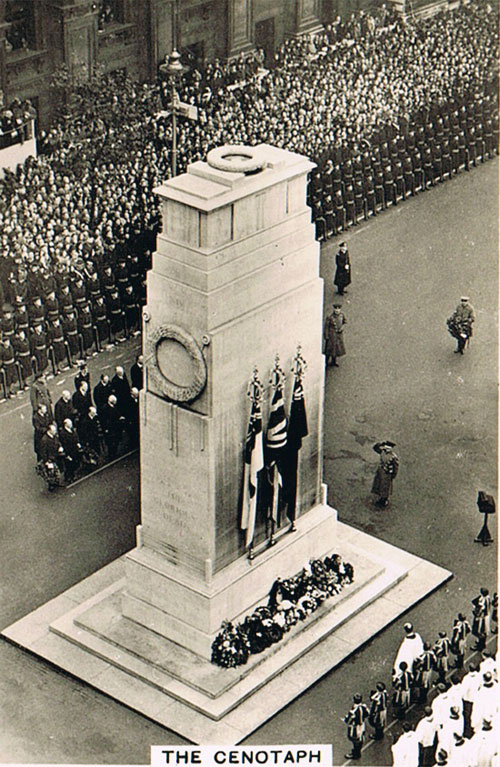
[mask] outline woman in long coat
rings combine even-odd
[[[336,256],[336,271],[334,279],[334,283],[337,287],[337,291],[339,295],[343,295],[345,289],[351,282],[351,269],[349,253],[345,242],[342,242]]]
[[[380,461],[373,482],[371,492],[379,496],[375,506],[386,507],[388,504],[388,499],[392,492],[392,487],[393,481],[397,475],[399,467],[399,460],[397,455],[392,449],[396,444],[389,441],[377,442],[372,448],[380,455]]]
[[[346,321],[341,309],[340,304],[334,304],[332,313],[328,315],[325,321],[324,332],[324,353],[326,357],[326,365],[338,366],[336,359],[337,357],[344,356],[346,352],[343,337],[343,331]]]

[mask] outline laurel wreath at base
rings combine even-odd
[[[313,560],[299,573],[285,580],[277,579],[271,588],[267,605],[259,607],[240,623],[236,624],[226,620],[222,622],[221,630],[217,635],[212,644],[211,662],[225,668],[234,667],[245,664],[251,654],[260,653],[272,644],[278,642],[297,623],[304,620],[322,604],[326,599],[339,593],[346,584],[352,583],[354,576],[354,569],[351,564],[343,561],[339,555],[334,554],[330,557]]]
[[[190,402],[200,395],[206,385],[207,375],[206,363],[201,350],[195,338],[181,327],[173,324],[164,324],[147,333],[146,344],[146,352],[150,362],[148,373],[149,382],[153,382],[163,396],[178,402]],[[193,362],[194,368],[194,379],[188,386],[180,386],[169,379],[160,368],[158,358],[158,350],[162,340],[172,340],[181,344]]]

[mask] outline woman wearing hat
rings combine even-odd
[[[377,494],[380,498],[376,501],[375,505],[379,507],[386,507],[388,504],[388,499],[392,492],[392,484],[394,479],[397,475],[399,468],[399,458],[393,450],[396,444],[388,440],[374,444],[373,448],[380,456],[379,464],[372,485],[372,493]]]

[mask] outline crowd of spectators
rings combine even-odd
[[[74,379],[74,391],[65,388],[54,405],[44,374],[39,375],[31,387],[32,422],[34,430],[34,449],[37,459],[37,472],[47,483],[49,491],[74,481],[76,477],[114,459],[126,449],[133,450],[139,446],[139,392],[143,385],[143,357],[139,354],[130,370],[130,380],[122,366],[116,366],[113,378],[103,372],[93,389],[85,361],[79,362],[79,370]]]
[[[321,34],[298,40],[288,40],[280,47],[272,67],[264,70],[262,51],[226,64],[218,60],[188,71],[178,79],[179,98],[198,107],[198,121],[178,118],[178,170],[224,143],[269,143],[307,155],[319,165],[310,181],[308,198],[320,240],[401,199],[492,156],[498,143],[497,86],[498,13],[491,5],[473,0],[429,19],[402,21],[385,7],[372,14],[360,12],[327,26]],[[32,311],[44,334],[58,311],[66,345],[79,342],[70,354],[88,353],[93,343],[96,351],[108,326],[118,338],[138,326],[139,306],[145,302],[145,274],[161,223],[159,204],[151,190],[171,174],[171,119],[159,113],[167,90],[161,83],[137,84],[120,74],[103,78],[91,93],[87,103],[72,105],[39,141],[40,157],[28,159],[0,180],[0,300],[2,304],[2,356],[7,394],[15,390],[12,362],[24,365],[27,336],[14,348],[17,306]],[[45,361],[43,341],[37,336],[29,358],[39,373]],[[55,356],[54,342],[45,342]]]
[[[32,136],[32,121],[36,116],[36,112],[32,104],[29,99],[21,100],[17,98],[12,101],[10,106],[0,106],[0,150],[15,144],[22,143]]]
[[[481,588],[479,595],[472,600],[473,615],[470,623],[463,613],[459,613],[450,632],[440,631],[434,642],[424,642],[411,623],[404,624],[405,635],[395,658],[392,679],[392,694],[384,682],[378,681],[365,704],[362,694],[353,695],[353,706],[344,718],[352,750],[345,758],[359,760],[367,734],[367,725],[371,726],[370,738],[381,742],[390,728],[389,713],[402,722],[401,733],[391,738],[394,767],[432,767],[437,764],[453,767],[489,767],[494,764],[498,742],[498,667],[496,653],[486,650],[486,644],[498,630],[498,597],[496,593],[491,597],[487,588]],[[476,660],[464,668],[468,641],[472,635],[477,641],[470,649],[479,653]]]

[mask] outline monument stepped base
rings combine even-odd
[[[121,615],[119,609],[124,569],[123,557],[116,560],[4,630],[3,636],[194,743],[237,744],[412,606],[453,576],[449,571],[341,523],[337,523],[336,551],[355,566],[355,581],[337,596],[326,601],[319,610],[293,629],[283,640],[259,655],[251,657],[248,664],[237,669],[221,669]]]

